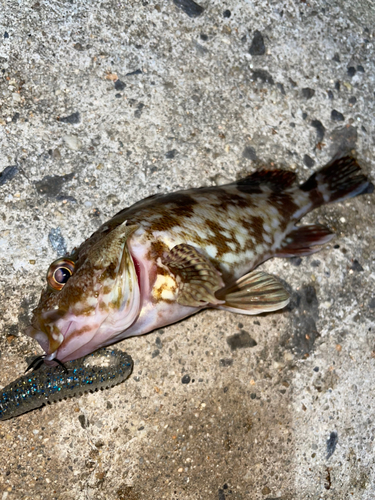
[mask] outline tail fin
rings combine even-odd
[[[333,160],[322,169],[314,174],[304,183],[300,187],[301,190],[310,193],[310,198],[313,203],[315,208],[326,203],[337,202],[362,194],[374,192],[374,186],[366,177],[362,172],[358,162],[352,156],[345,156]]]

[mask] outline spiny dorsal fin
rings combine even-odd
[[[278,310],[286,306],[289,302],[289,295],[278,280],[265,272],[256,270],[249,273],[236,281],[231,285],[224,288],[216,293],[217,298],[225,301],[225,304],[218,306],[222,309],[230,310],[234,312],[251,315]]]
[[[186,244],[179,244],[172,248],[168,254],[162,260],[163,264],[167,266],[178,277],[179,287],[177,302],[182,305],[193,307],[203,307],[209,304],[215,305],[223,303],[215,297],[215,292],[224,286],[220,273],[207,258],[190,245]]]
[[[267,170],[263,169],[255,172],[244,178],[237,180],[236,185],[240,187],[241,191],[246,191],[247,188],[249,191],[256,186],[266,185],[271,188],[275,192],[279,192],[284,190],[292,185],[296,180],[296,175],[294,172],[283,170]]]

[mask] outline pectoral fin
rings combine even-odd
[[[217,298],[226,302],[218,307],[222,309],[230,310],[234,312],[251,315],[278,310],[286,306],[289,301],[289,295],[278,280],[269,274],[257,270],[249,273],[216,293]]]
[[[201,254],[193,247],[187,244],[179,244],[172,248],[168,254],[162,260],[163,264],[165,265],[176,275],[179,287],[179,291],[177,301],[180,305],[195,307],[203,307],[207,305],[218,305],[224,303],[215,296],[215,292],[224,287],[220,272],[215,268],[208,258]]]

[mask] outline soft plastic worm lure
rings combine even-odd
[[[116,349],[100,349],[87,357],[65,363],[66,372],[59,366],[49,366],[45,364],[38,370],[22,376],[7,386],[0,390],[0,421],[12,418],[50,403],[57,402],[67,398],[81,395],[86,392],[91,392],[112,387],[124,381],[130,376],[133,366],[132,358],[128,354]]]

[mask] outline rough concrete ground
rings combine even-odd
[[[354,150],[368,175],[375,180],[374,141],[374,41],[375,9],[371,0],[200,1],[201,10],[189,1],[11,1],[3,1],[0,13],[0,173],[0,295],[1,354],[0,385],[5,385],[22,374],[28,357],[41,353],[37,345],[22,333],[38,300],[50,261],[77,245],[116,211],[150,194],[232,180],[264,163],[293,169],[304,179],[339,151]],[[274,260],[263,266],[289,284],[293,298],[288,310],[255,318],[208,310],[171,327],[120,344],[136,361],[132,378],[114,389],[51,406],[0,424],[1,499],[94,499],[337,500],[369,500],[375,497],[374,420],[375,307],[374,196],[368,195],[313,212],[306,220],[325,224],[336,231],[338,237],[320,253],[300,260]]]

